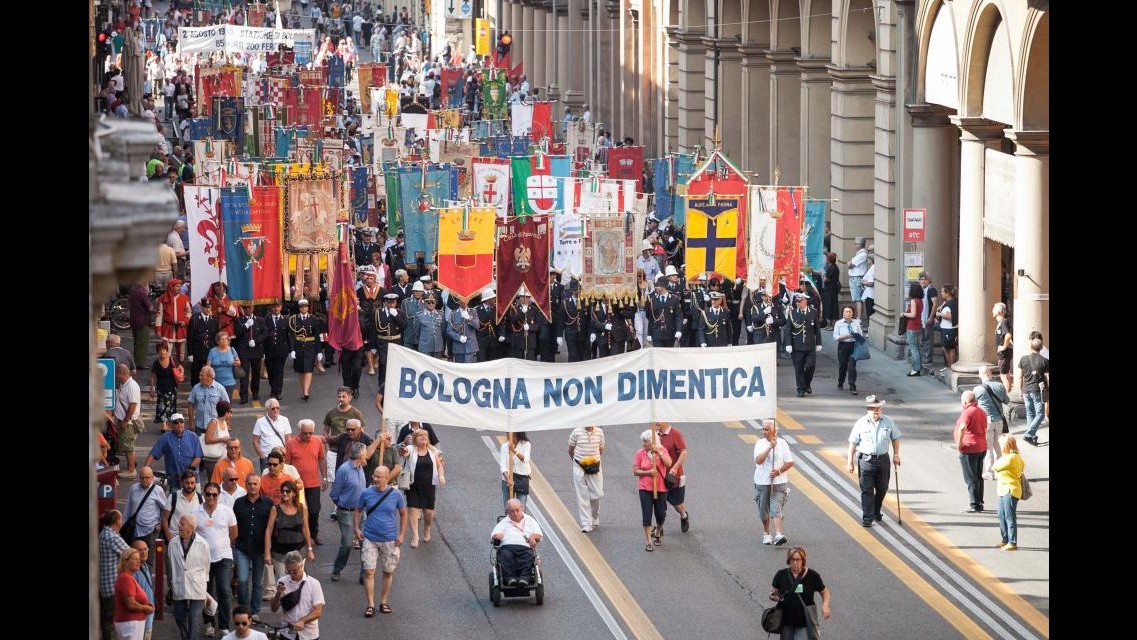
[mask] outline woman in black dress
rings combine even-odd
[[[424,543],[431,542],[431,528],[434,518],[436,487],[445,485],[445,463],[439,450],[430,443],[430,437],[426,429],[418,429],[413,433],[411,445],[407,449],[404,466],[412,470],[413,478],[406,495],[410,514],[410,523],[412,535],[411,548],[417,548],[419,543],[418,520],[422,513],[424,530],[422,539]]]
[[[806,567],[806,550],[802,547],[791,547],[787,553],[787,569],[778,570],[773,579],[770,599],[778,603],[782,610],[782,623],[781,636],[782,640],[816,640],[820,638],[819,627],[820,620],[817,614],[814,595],[820,593],[822,600],[821,615],[827,620],[830,616],[830,592],[824,584],[819,573]]]
[[[168,341],[162,341],[156,347],[157,357],[152,364],[150,377],[151,399],[156,401],[156,411],[155,424],[163,424],[173,413],[177,412],[177,382],[173,372],[176,364],[171,355]]]
[[[831,252],[826,255],[826,263],[823,275],[823,312],[828,326],[833,326],[841,314],[838,300],[841,287],[839,268],[836,263],[837,254]]]

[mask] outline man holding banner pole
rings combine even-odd
[[[517,295],[517,301],[506,313],[505,320],[510,332],[509,342],[510,346],[510,357],[528,360],[537,360],[537,339],[540,323],[544,317],[534,304],[530,304],[532,297],[526,286],[522,285]]]

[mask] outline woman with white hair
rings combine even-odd
[[[636,452],[633,463],[633,475],[639,478],[638,485],[643,528],[645,539],[645,551],[652,552],[656,546],[662,545],[662,528],[667,512],[667,487],[663,480],[672,461],[665,447],[655,441],[653,430],[649,429],[641,433],[642,448]],[[651,520],[654,510],[656,526],[651,526]]]

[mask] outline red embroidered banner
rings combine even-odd
[[[551,218],[547,215],[529,215],[523,223],[519,218],[497,219],[497,232],[498,242],[496,259],[499,300],[497,307],[498,322],[503,318],[522,286],[532,295],[532,299],[547,319],[551,319],[549,268]]]

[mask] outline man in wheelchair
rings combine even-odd
[[[502,584],[507,587],[528,587],[533,579],[535,558],[535,548],[542,537],[540,526],[534,518],[523,513],[523,508],[519,499],[510,499],[507,503],[507,517],[500,520],[494,528],[491,537],[494,545],[499,546],[498,555],[502,578]]]

